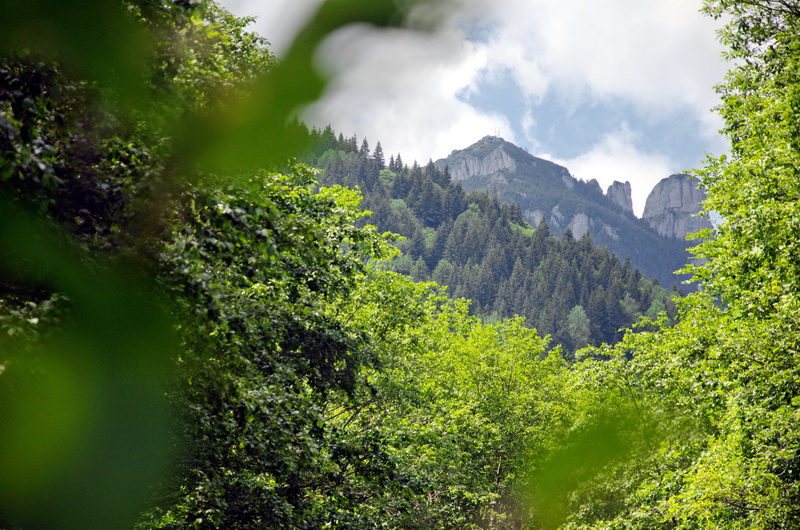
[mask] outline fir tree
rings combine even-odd
[[[376,162],[379,170],[386,168],[384,155],[382,147],[379,140],[376,145],[375,149],[372,155],[372,159]]]

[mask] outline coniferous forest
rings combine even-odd
[[[518,205],[500,203],[495,195],[484,192],[467,193],[443,171],[430,162],[422,169],[415,161],[410,168],[403,163],[402,155],[390,155],[388,164],[379,141],[372,151],[368,141],[338,136],[329,128],[311,133],[313,150],[307,157],[309,164],[323,170],[320,180],[323,186],[340,185],[359,189],[363,195],[362,206],[371,213],[366,222],[405,238],[396,244],[403,254],[389,265],[390,269],[420,281],[432,281],[447,287],[450,296],[471,300],[471,312],[488,320],[517,316],[524,316],[527,323],[571,352],[590,344],[615,343],[623,336],[620,330],[628,328],[643,315],[654,317],[664,310],[674,318],[673,294],[646,278],[626,260],[622,262],[604,247],[594,247],[589,233],[576,242],[569,229],[561,239],[551,235],[546,222],[533,229],[523,218]]]
[[[800,70],[800,4],[795,0],[703,0],[702,10],[726,23],[720,35],[730,61],[718,108],[732,149],[698,169],[712,209],[723,221],[694,249],[702,264],[687,267],[703,288],[684,296],[665,290],[587,238],[554,237],[545,225],[529,227],[514,204],[502,204],[490,193],[466,192],[441,168],[413,163],[330,129],[309,131],[293,121],[296,108],[320,98],[328,81],[313,67],[317,45],[339,27],[354,22],[389,28],[403,22],[407,2],[340,0],[324,2],[279,62],[266,40],[245,30],[250,20],[235,17],[209,0],[32,1],[5,3],[0,10],[0,528],[497,528],[775,528],[800,527]]]

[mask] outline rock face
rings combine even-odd
[[[525,210],[522,215],[528,220],[529,224],[534,227],[538,227],[540,223],[544,220],[544,215],[542,211],[537,209],[538,210]]]
[[[705,193],[699,186],[699,181],[686,174],[676,174],[664,179],[655,186],[647,199],[642,218],[658,233],[663,236],[679,239],[685,238],[686,234],[713,227],[710,221],[706,216],[696,216],[702,209],[701,202],[705,200]]]
[[[449,168],[451,179],[458,181],[462,181],[476,176],[491,175],[505,170],[514,172],[517,168],[517,163],[507,152],[502,144],[487,155],[483,157],[471,156],[466,156],[460,159],[456,164]]]
[[[616,204],[624,211],[633,214],[632,199],[632,191],[630,182],[626,181],[624,184],[615,180],[608,188],[605,195],[615,204]]]
[[[573,218],[569,226],[569,227],[572,232],[575,239],[581,239],[584,235],[590,231],[590,220],[588,216],[584,213],[577,213]]]

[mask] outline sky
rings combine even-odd
[[[411,13],[407,29],[379,29],[362,25],[348,26],[329,37],[318,52],[319,67],[332,77],[325,97],[302,112],[307,123],[366,139],[373,148],[379,140],[386,155],[400,153],[404,162],[438,160],[456,149],[463,149],[487,135],[500,136],[537,156],[564,165],[578,180],[596,179],[604,190],[615,180],[632,183],[634,212],[640,216],[651,188],[668,175],[701,167],[706,154],[719,155],[728,149],[718,131],[723,123],[711,109],[719,102],[713,87],[722,81],[727,67],[715,32],[720,23],[700,14],[701,0],[449,0],[447,10],[440,9],[442,2],[422,4]],[[272,51],[279,56],[288,49],[297,31],[322,1],[318,0],[223,0],[221,4],[238,16],[256,15],[253,30],[270,40]],[[415,21],[436,19],[435,31],[421,31]]]

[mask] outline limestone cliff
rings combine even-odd
[[[495,194],[502,202],[517,203],[524,220],[534,227],[539,227],[543,220],[553,235],[560,238],[568,227],[576,239],[589,235],[595,245],[607,247],[622,260],[626,257],[648,277],[657,276],[665,286],[678,280],[672,272],[683,267],[689,259],[685,240],[676,238],[675,228],[670,226],[669,237],[661,235],[644,220],[636,218],[632,212],[631,187],[630,183],[614,183],[605,193],[596,181],[576,180],[568,169],[553,162],[533,156],[525,150],[496,136],[486,136],[469,147],[451,152],[449,156],[433,163],[440,169],[448,168],[449,176],[468,192],[480,190]]]
[[[590,232],[590,220],[588,216],[584,213],[577,213],[573,218],[569,226],[574,238],[579,239],[583,237],[587,232]]]
[[[692,233],[713,226],[707,217],[697,215],[702,209],[701,203],[705,200],[705,193],[699,186],[699,181],[688,174],[676,174],[664,179],[655,186],[647,199],[642,218],[660,235],[673,238],[683,239],[687,233]]]
[[[446,159],[440,159],[434,163],[440,170],[447,166],[452,180],[462,182],[466,190],[485,188],[490,185],[509,185],[508,178],[522,174],[534,174],[548,182],[569,189],[574,187],[575,181],[567,169],[552,162],[532,156],[522,149],[496,136],[486,136],[466,149],[453,151]]]
[[[630,182],[626,181],[624,184],[615,180],[608,188],[605,195],[615,204],[619,206],[624,211],[633,214],[632,199],[632,191]]]
[[[502,144],[484,157],[479,157],[471,155],[462,157],[454,165],[450,167],[450,175],[453,180],[462,181],[477,176],[492,175],[500,172],[504,170],[513,171],[517,170],[517,164],[514,159],[509,156]]]

